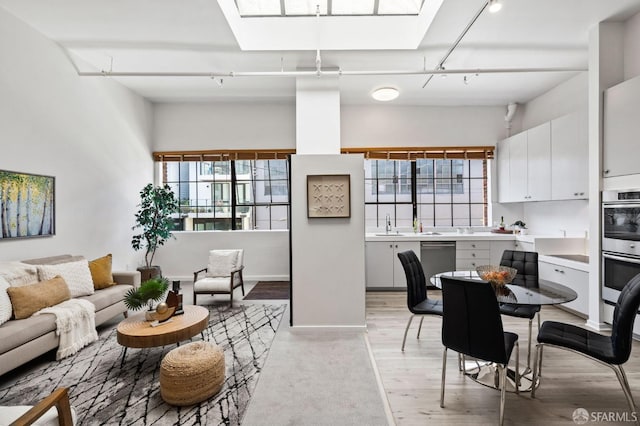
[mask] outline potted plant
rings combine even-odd
[[[141,283],[140,287],[129,289],[125,295],[124,302],[126,307],[131,310],[139,310],[146,306],[147,306],[150,311],[153,307],[152,305],[154,301],[159,301],[167,291],[169,286],[168,280],[163,277],[155,277]]]
[[[143,232],[133,236],[132,246],[135,251],[145,249],[145,266],[137,269],[141,272],[142,281],[161,275],[160,267],[153,265],[153,258],[158,247],[163,245],[172,235],[173,223],[172,214],[178,212],[179,204],[171,188],[167,184],[162,187],[148,184],[139,192],[141,200],[138,211],[135,215],[136,224],[132,229],[140,228]]]
[[[517,220],[511,225],[517,228],[523,236],[526,232],[526,224],[522,221],[521,220]]]

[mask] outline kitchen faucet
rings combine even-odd
[[[390,234],[388,233],[391,232],[391,221],[390,214],[386,214],[385,223],[385,230],[386,234]]]

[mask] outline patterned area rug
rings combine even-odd
[[[122,347],[116,342],[116,326],[100,331],[98,340],[75,355],[60,361],[49,362],[0,386],[0,405],[25,405],[42,399],[57,387],[69,387],[71,402],[77,412],[79,424],[102,425],[239,425],[247,407],[286,305],[257,305],[238,305],[232,308],[209,306],[211,314],[208,328],[204,331],[205,340],[216,343],[224,349],[226,365],[226,378],[224,386],[218,394],[209,400],[190,407],[174,407],[164,403],[160,395],[159,384],[159,372],[161,360],[175,345],[146,349],[129,349],[124,363],[121,368]],[[194,340],[200,339],[199,334]]]

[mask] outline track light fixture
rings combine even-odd
[[[491,13],[495,13],[499,11],[502,7],[502,5],[499,0],[489,0],[488,5],[489,10]]]

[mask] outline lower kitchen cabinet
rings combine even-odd
[[[395,241],[391,242],[375,241],[370,241],[365,243],[366,279],[366,288],[406,288],[406,279],[403,267],[398,258],[397,253],[412,249],[420,259],[420,241]]]
[[[491,242],[484,240],[472,240],[470,241],[458,241],[456,245],[456,270],[475,270],[477,266],[490,264],[491,260],[490,252]]]
[[[574,290],[578,295],[576,300],[558,306],[566,307],[584,316],[588,316],[589,284],[589,272],[568,267],[558,264],[546,261],[539,261],[539,279],[549,281],[563,285]]]

